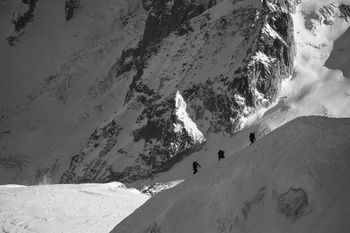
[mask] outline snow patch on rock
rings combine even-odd
[[[285,45],[286,43],[282,37],[267,23],[265,23],[262,30],[263,33],[272,37],[272,38],[276,38],[283,42]]]
[[[259,105],[267,106],[269,104],[269,100],[265,98],[264,94],[263,94],[260,92],[255,88],[253,93],[257,103],[261,104]]]
[[[177,118],[180,122],[176,124],[174,124],[174,129],[176,133],[180,132],[183,129],[185,129],[190,137],[191,137],[193,141],[199,144],[205,141],[205,138],[202,133],[198,128],[197,126],[188,115],[186,111],[186,109],[187,105],[179,91],[177,91],[175,99],[175,103],[176,111],[175,111]]]
[[[240,95],[236,94],[235,93],[234,97],[236,101],[237,104],[241,106],[245,106],[246,104],[246,99]]]
[[[250,63],[248,64],[251,66],[258,62],[259,63],[263,64],[266,67],[270,67],[271,63],[275,61],[276,59],[269,57],[265,54],[259,51],[255,53],[252,57],[252,59]]]

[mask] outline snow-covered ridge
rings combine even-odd
[[[192,178],[171,189],[156,195],[118,225],[112,232],[116,233],[163,232],[181,233],[200,232],[205,233],[222,232],[254,232],[326,233],[331,232],[347,232],[350,228],[350,224],[348,220],[350,189],[347,185],[350,175],[350,159],[348,155],[350,151],[350,119],[332,119],[320,117],[301,117],[278,129],[255,143],[234,154],[227,156],[225,161],[197,174]]]

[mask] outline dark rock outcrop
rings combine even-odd
[[[160,0],[153,0],[152,3],[144,3],[144,8],[149,11],[142,42],[142,46],[147,46],[158,42],[165,37],[171,32],[178,28],[181,24],[190,19],[202,13],[206,9],[203,5],[191,3],[185,0],[173,0],[175,1],[167,0],[166,1]]]
[[[341,15],[340,17],[345,19],[348,23],[348,21],[350,18],[350,5],[341,4],[339,7],[340,13],[341,11]]]
[[[6,38],[11,46],[16,46],[20,39],[23,34],[23,31],[28,24],[34,20],[34,13],[38,0],[22,0],[22,1],[21,5],[17,8],[15,12],[13,13],[12,22],[14,24],[14,28],[15,32],[11,35]]]
[[[162,231],[161,232],[161,227],[155,222],[151,228],[150,227],[149,232],[147,229],[147,232],[152,233],[161,233]]]
[[[296,219],[302,216],[306,213],[309,208],[309,199],[305,191],[301,188],[290,188],[288,191],[280,195],[279,197],[277,209],[278,212],[289,218]]]
[[[85,147],[77,154],[72,157],[71,162],[69,168],[63,175],[60,180],[61,183],[74,183],[89,182],[98,181],[103,182],[100,178],[105,167],[107,163],[103,158],[108,154],[118,141],[117,137],[122,128],[115,120],[114,120],[106,125],[100,128],[95,130],[91,135]],[[75,175],[78,170],[82,175]],[[84,161],[88,161],[88,163],[84,165]],[[94,155],[91,157],[92,153]]]
[[[72,19],[76,10],[79,8],[80,4],[80,0],[66,0],[65,5],[65,17],[66,21],[68,21]]]
[[[33,21],[34,15],[34,11],[36,7],[38,0],[22,0],[22,3],[26,5],[27,5],[27,11],[23,12],[21,13],[23,14],[16,14],[21,12],[17,12],[13,14],[13,18],[12,21],[15,27],[15,31],[18,32],[23,29],[24,29],[27,24],[32,21]]]

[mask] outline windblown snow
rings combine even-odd
[[[0,232],[23,233],[35,232],[38,233],[57,233],[61,232],[72,233],[101,233],[108,232],[118,223],[146,201],[150,197],[134,189],[127,189],[122,183],[114,182],[115,183],[99,184],[59,185],[22,186],[12,185],[6,185],[0,186]]]
[[[171,190],[164,191],[152,198],[118,225],[112,232],[117,233],[161,232],[184,233],[199,232],[203,233],[224,232],[270,232],[311,233],[348,232],[350,228],[350,190],[348,183],[350,176],[350,119],[333,119],[321,117],[303,117],[295,120],[274,131],[252,145],[226,157],[225,162],[200,171],[196,176],[185,181]]]
[[[347,48],[350,34],[347,31],[350,25],[350,22],[341,18],[338,6],[343,3],[349,5],[350,1],[302,1],[293,17],[296,44],[295,75],[290,80],[286,80],[282,85],[281,96],[287,96],[290,106],[297,115],[322,115],[325,109],[334,117],[350,117],[350,81],[345,66],[349,66],[349,54]],[[338,68],[345,70],[342,73]],[[340,45],[336,42],[340,39]]]

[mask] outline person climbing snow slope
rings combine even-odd
[[[200,168],[201,167],[197,161],[194,161],[192,165],[193,167],[193,175],[197,173],[198,172],[198,168]]]
[[[256,140],[255,135],[254,133],[250,133],[249,138],[252,145]]]
[[[224,152],[225,153],[223,150],[219,150],[218,153],[218,158],[219,162],[220,160],[225,158]]]

